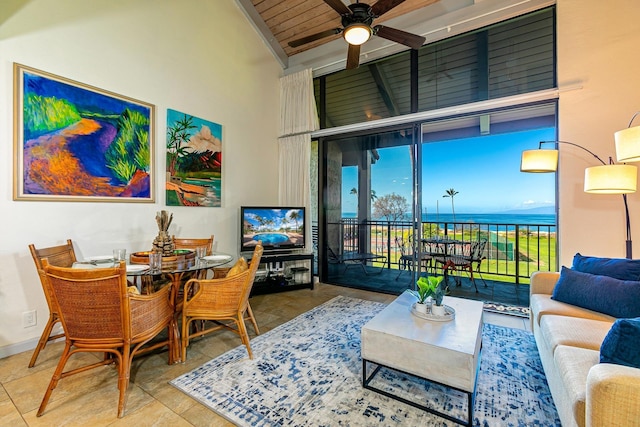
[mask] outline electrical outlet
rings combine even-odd
[[[37,319],[36,310],[29,310],[31,311],[27,311],[23,312],[23,328],[27,328],[29,327],[36,326],[37,322]]]

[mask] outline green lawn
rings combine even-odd
[[[529,283],[529,276],[536,271],[556,271],[556,238],[554,234],[521,233],[516,237],[515,232],[505,232],[496,237],[482,231],[474,230],[463,230],[463,232],[455,234],[452,238],[464,241],[475,241],[482,238],[490,240],[484,252],[488,258],[483,260],[480,270],[485,278],[499,281],[514,282],[517,273],[520,283]],[[391,242],[391,251],[385,250],[385,255],[389,255],[391,268],[396,268],[401,254],[395,243],[395,237],[401,237],[407,239],[411,232],[407,229],[385,228],[374,230],[374,238],[376,242]],[[423,235],[427,237],[440,237],[444,236],[443,230],[438,229],[432,225],[424,224],[423,228]],[[515,260],[516,247],[518,255],[519,262]],[[511,249],[505,251],[505,247]],[[381,262],[373,265],[381,265]]]

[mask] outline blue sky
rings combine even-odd
[[[534,174],[520,172],[520,157],[523,150],[537,148],[540,140],[556,140],[554,127],[532,131],[486,136],[424,144],[423,149],[423,211],[432,212],[451,213],[451,198],[443,196],[450,187],[458,192],[454,198],[455,213],[496,213],[511,210],[527,209],[545,206],[553,206],[555,202],[555,173]],[[393,193],[402,194],[410,203],[412,182],[409,146],[379,150],[380,158],[372,167],[372,188],[378,197]],[[357,167],[343,168],[343,212],[356,212],[357,196],[350,194],[351,189],[357,186]]]

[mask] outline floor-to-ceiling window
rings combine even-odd
[[[319,136],[318,155],[319,196],[318,221],[319,272],[321,279],[332,283],[353,284],[353,275],[369,283],[406,289],[420,271],[407,271],[400,258],[407,252],[421,251],[421,245],[415,241],[430,231],[422,223],[447,212],[485,194],[486,202],[516,190],[498,185],[516,180],[500,177],[500,167],[509,168],[509,164],[496,160],[501,148],[512,156],[530,140],[520,132],[531,132],[547,139],[555,139],[555,104],[523,101],[512,103],[491,102],[512,95],[530,93],[555,88],[554,7],[425,46],[418,51],[405,52],[349,70],[314,79],[322,129],[337,128],[335,135]],[[388,119],[422,111],[434,111],[434,117],[393,125]],[[547,198],[555,214],[555,179],[548,176],[540,183],[551,193]],[[506,257],[518,258],[512,243],[494,240]],[[485,182],[484,186],[465,189],[463,182]],[[381,273],[386,270],[395,270],[392,282]],[[344,254],[365,254],[362,259],[352,259]],[[373,130],[360,125],[371,121]],[[518,272],[506,272],[517,280]],[[387,119],[389,126],[380,126]],[[451,106],[466,106],[460,110]]]

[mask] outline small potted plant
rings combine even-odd
[[[442,283],[441,279],[436,287],[432,292],[432,295],[434,303],[432,307],[432,314],[436,316],[445,316],[445,307],[442,303],[446,292],[446,286]]]
[[[427,277],[421,276],[416,283],[418,290],[409,290],[417,299],[416,307],[416,311],[427,314],[427,305],[426,303],[428,298],[433,295],[435,291],[439,286],[443,279],[443,277],[439,276],[429,276]]]

